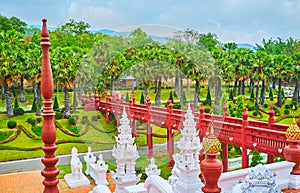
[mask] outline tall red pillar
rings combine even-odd
[[[147,124],[147,136],[148,152],[148,158],[154,157],[153,156],[153,147],[152,132],[151,119],[150,110],[151,102],[149,97],[147,97],[146,100],[146,105],[148,113],[147,118],[146,116]]]
[[[268,125],[268,129],[271,129],[272,128],[272,124],[275,122],[274,115],[275,113],[273,109],[273,107],[271,104],[269,112],[268,115],[269,113]],[[268,164],[270,163],[274,163],[274,155],[268,155],[268,159],[267,160]]]
[[[46,24],[46,19],[43,19],[43,25],[41,35],[42,58],[41,81],[41,89],[42,95],[44,99],[44,109],[42,115],[44,120],[42,128],[42,132],[41,134],[44,145],[42,149],[45,153],[44,157],[42,158],[42,162],[45,167],[40,174],[45,178],[43,182],[44,188],[44,193],[59,193],[57,185],[59,181],[56,177],[59,173],[59,171],[56,167],[56,163],[58,162],[58,158],[54,155],[57,148],[55,144],[56,138],[56,130],[54,124],[54,114],[52,106],[53,86],[52,72],[50,64],[49,53],[50,42],[49,41],[49,35]]]
[[[244,111],[242,115],[243,120],[242,123],[242,168],[248,168],[249,164],[249,159],[246,147],[245,146],[246,136],[245,132],[246,128],[248,125],[248,114],[246,108],[247,107],[244,107]]]

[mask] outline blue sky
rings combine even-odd
[[[71,18],[90,23],[93,29],[106,29],[119,30],[131,26],[147,24],[165,25],[181,29],[191,28],[203,33],[211,32],[217,34],[220,41],[225,42],[234,41],[240,43],[260,43],[262,38],[281,37],[285,39],[289,37],[300,39],[300,0],[185,0],[148,0],[88,0],[32,0],[28,1],[24,0],[0,0],[0,14],[10,17],[15,16],[22,19],[31,25],[41,25],[41,18],[47,18],[49,26],[55,27],[66,22]]]

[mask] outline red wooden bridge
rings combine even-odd
[[[274,112],[272,106],[270,108],[268,122],[256,121],[248,119],[248,114],[245,107],[241,118],[228,117],[227,107],[224,103],[222,116],[218,115],[213,115],[204,113],[204,109],[201,105],[199,112],[194,112],[195,118],[197,125],[196,127],[199,132],[200,142],[208,133],[208,129],[213,121],[215,132],[215,134],[222,143],[222,160],[224,168],[224,172],[228,171],[228,143],[242,148],[242,168],[247,168],[249,164],[249,158],[248,154],[249,150],[253,150],[268,154],[268,163],[274,163],[274,156],[278,156],[284,158],[283,151],[284,147],[288,144],[285,134],[286,129],[290,126],[281,124],[274,123]],[[148,155],[149,157],[153,156],[152,128],[151,125],[153,124],[167,129],[167,144],[169,156],[169,167],[172,167],[174,163],[172,156],[174,152],[174,145],[173,130],[177,130],[182,128],[182,122],[187,111],[174,109],[173,110],[171,101],[168,99],[167,108],[152,106],[149,97],[145,105],[135,103],[135,99],[131,99],[129,103],[126,103],[123,96],[119,97],[111,97],[107,94],[106,101],[102,101],[102,96],[97,96],[90,98],[81,98],[86,110],[94,109],[106,112],[106,122],[110,124],[109,114],[114,114],[117,118],[122,113],[124,106],[131,120],[131,124],[133,129],[133,135],[136,136],[136,120],[147,123],[147,133]],[[300,114],[297,124],[300,126]],[[193,103],[191,102],[191,109],[193,109]]]

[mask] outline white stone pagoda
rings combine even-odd
[[[174,193],[194,193],[200,190],[203,184],[201,182],[199,177],[200,171],[199,155],[202,148],[198,134],[196,130],[196,124],[194,120],[194,116],[189,105],[187,112],[185,115],[185,119],[183,123],[183,128],[181,131],[182,137],[179,142],[178,146],[177,146],[180,151],[181,152],[173,155],[175,163],[172,173],[169,179],[169,183],[171,180]]]
[[[141,175],[136,176],[135,167],[136,161],[139,157],[136,145],[134,143],[134,139],[132,136],[132,130],[129,124],[130,120],[128,119],[127,114],[124,108],[120,121],[120,125],[118,128],[118,136],[115,137],[117,143],[114,147],[112,151],[112,156],[116,159],[117,167],[116,172],[111,172],[114,179],[116,183],[116,188],[115,193],[123,193],[125,192],[124,188],[128,186],[132,186],[137,184],[140,180]]]

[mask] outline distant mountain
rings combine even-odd
[[[256,51],[256,46],[255,46],[251,44],[243,43],[245,44],[237,44],[238,48],[246,48],[251,50]]]

